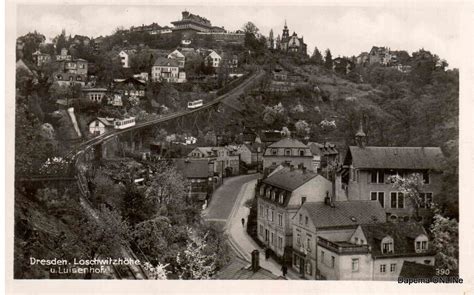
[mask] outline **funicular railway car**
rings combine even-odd
[[[131,117],[127,118],[121,119],[116,119],[114,122],[114,128],[117,129],[125,129],[130,127],[135,126],[136,122],[135,121],[135,117]]]
[[[203,100],[201,99],[199,100],[188,102],[188,106],[187,104],[188,109],[193,109],[198,108],[203,106]]]

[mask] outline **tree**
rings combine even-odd
[[[183,253],[179,253],[176,259],[178,266],[179,279],[186,279],[203,280],[210,279],[215,274],[216,268],[216,253],[210,254],[205,253],[205,249],[207,246],[206,240],[207,234],[202,237],[198,236],[195,231],[188,227],[188,236],[190,240],[188,242],[186,248]]]
[[[258,27],[253,23],[251,22],[247,22],[242,26],[242,30],[243,30],[245,34],[249,34],[254,36],[255,38],[259,31]]]
[[[457,272],[458,268],[459,248],[459,227],[458,222],[454,219],[452,219],[442,216],[438,210],[435,210],[434,221],[430,229],[433,236],[433,240],[432,243],[437,253],[436,256],[436,266],[440,268],[447,269]]]
[[[333,66],[332,53],[331,55],[330,49],[327,49],[325,52],[325,58],[324,65],[327,69],[332,70]]]
[[[60,54],[62,49],[65,48],[67,49],[68,47],[65,34],[66,34],[64,29],[63,29],[60,35],[59,35],[52,41],[55,43],[56,47],[56,54]]]
[[[300,138],[304,138],[309,134],[310,130],[309,124],[304,120],[299,120],[299,121],[295,123],[296,133]]]
[[[323,57],[321,53],[317,47],[316,46],[311,57],[311,62],[317,65],[323,65],[324,63]]]
[[[153,180],[148,191],[147,197],[153,198],[156,203],[159,207],[165,204],[169,204],[170,202],[181,203],[186,195],[186,179],[176,170],[175,166],[170,165],[162,163],[155,166],[156,170]]]
[[[424,201],[426,200],[422,200],[421,194],[424,190],[424,185],[423,176],[418,173],[414,173],[404,178],[398,175],[389,176],[388,180],[392,182],[392,187],[399,191],[403,193],[405,198],[408,198],[411,203],[414,210],[414,214],[415,220],[419,220],[420,216],[419,215],[419,209]]]
[[[155,280],[167,280],[167,276],[170,272],[165,269],[170,265],[168,264],[164,265],[160,263],[159,263],[155,266],[148,262],[145,262],[144,265],[145,270],[148,271],[148,277]]]
[[[24,45],[22,51],[23,55],[23,59],[24,59],[30,62],[33,62],[33,58],[32,54],[36,51],[39,50],[40,46],[46,39],[44,35],[38,33],[38,32],[34,31],[33,33],[29,33],[25,35],[18,38],[18,40],[22,41]]]

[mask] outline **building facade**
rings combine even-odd
[[[309,147],[301,142],[295,139],[289,138],[284,138],[272,144],[267,147],[264,154],[263,159],[263,167],[264,169],[276,166],[286,162],[290,163],[295,166],[297,166],[301,164],[309,170],[316,171],[317,166],[313,159],[313,156],[311,152]]]
[[[268,177],[258,182],[256,189],[257,206],[257,225],[258,239],[270,249],[279,257],[288,263],[291,262],[292,245],[293,241],[292,237],[293,233],[291,221],[294,215],[302,204],[306,202],[323,202],[325,197],[332,197],[332,183],[322,176],[307,170],[302,166],[297,168],[285,166],[269,175]]]
[[[288,27],[285,19],[285,24],[283,30],[281,40],[279,36],[276,40],[276,49],[282,51],[286,53],[296,53],[300,54],[307,55],[307,45],[304,41],[303,37],[299,38],[295,32],[290,36]]]
[[[155,82],[165,81],[171,83],[182,83],[186,82],[186,75],[184,71],[180,71],[179,64],[178,60],[160,57],[156,59],[156,60],[152,69],[152,81]]]
[[[309,279],[319,279],[318,266],[321,262],[327,263],[332,261],[331,256],[318,256],[318,241],[324,238],[329,240],[342,241],[348,240],[354,232],[358,225],[363,224],[381,223],[385,221],[385,213],[380,204],[375,201],[362,201],[332,200],[328,198],[323,202],[306,202],[301,206],[292,219],[293,235],[293,245],[292,266],[294,270]]]
[[[214,162],[214,166],[213,171],[222,177],[226,177],[234,175],[239,175],[240,171],[240,158],[236,150],[230,147],[197,147],[188,154],[188,158],[205,158],[210,159]]]
[[[430,248],[428,235],[420,223],[406,223],[400,224],[386,223],[359,225],[348,239],[333,239],[319,238],[318,243],[318,270],[320,279],[337,280],[397,280],[405,262],[412,262],[425,265],[433,266],[435,262],[435,254]]]

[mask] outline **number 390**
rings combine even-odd
[[[448,275],[450,274],[450,270],[448,269],[438,269],[437,267],[436,271],[436,275],[440,276],[441,274],[441,276],[444,275]]]

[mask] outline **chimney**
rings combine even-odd
[[[257,272],[260,268],[259,263],[259,251],[257,250],[253,250],[251,253],[251,269],[253,272]]]

